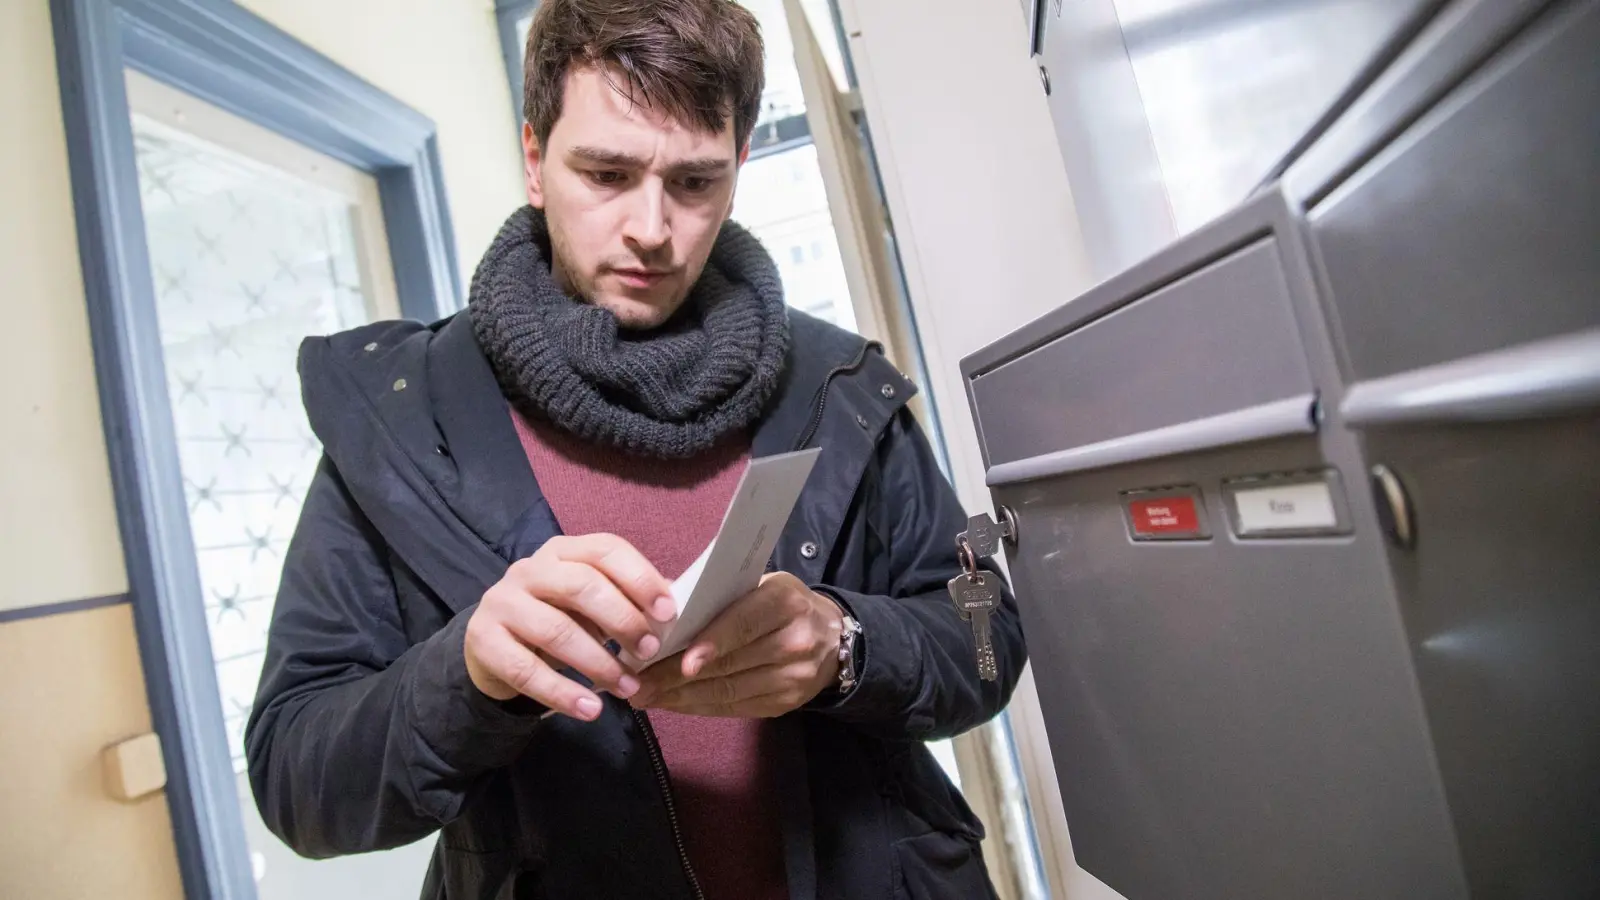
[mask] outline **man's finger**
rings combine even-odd
[[[725,678],[694,680],[669,690],[643,696],[640,700],[653,708],[675,709],[686,706],[729,706],[757,697],[781,691],[804,678],[804,673],[789,672],[786,665],[777,664],[747,670]]]
[[[478,659],[492,674],[522,694],[531,698],[552,710],[581,720],[592,721],[600,714],[602,704],[598,696],[571,679],[555,671],[508,631],[495,628],[486,632],[475,648]]]
[[[597,627],[604,634],[616,639],[642,659],[651,658],[661,647],[650,623],[635,605],[605,573],[585,563],[557,559],[537,566],[531,566],[520,573],[521,585],[533,596],[562,609]]]
[[[625,699],[637,693],[639,683],[606,648],[577,621],[559,609],[543,603],[527,603],[516,607],[504,622],[508,631],[523,643],[570,666],[604,688]]]
[[[702,668],[713,659],[728,655],[781,628],[805,609],[791,600],[793,588],[785,581],[769,579],[718,615],[684,653],[680,669],[687,679],[699,676]]]
[[[614,535],[596,534],[587,536],[553,539],[554,549],[558,558],[569,561],[584,563],[600,571],[638,607],[660,622],[670,622],[676,614],[676,606],[671,596],[671,585],[639,551],[626,541]]]
[[[786,622],[784,626],[724,655],[717,655],[701,667],[697,679],[722,678],[760,667],[810,659],[816,649],[811,630],[803,627],[787,627],[793,622]]]
[[[683,652],[663,659],[640,673],[640,679],[643,686],[640,693],[658,695],[674,689],[690,680],[682,674]]]

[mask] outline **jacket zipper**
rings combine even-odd
[[[683,871],[689,881],[695,900],[707,900],[693,869],[678,818],[669,776],[655,732],[646,714],[636,709],[630,711],[641,731],[667,812],[669,823],[674,839]]]
[[[878,346],[874,343],[868,342],[861,347],[852,361],[847,364],[835,367],[827,374],[814,403],[813,418],[792,449],[797,451],[805,448],[814,437],[822,422],[831,385],[835,378],[859,367],[864,363],[867,354],[871,348]]]

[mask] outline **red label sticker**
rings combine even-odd
[[[1171,496],[1154,499],[1142,499],[1129,502],[1135,533],[1141,535],[1195,534],[1200,531],[1199,518],[1195,500],[1188,496]]]

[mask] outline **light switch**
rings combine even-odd
[[[160,740],[156,733],[146,733],[107,747],[102,752],[102,764],[107,793],[115,799],[127,802],[135,801],[161,790],[166,786],[166,774]]]

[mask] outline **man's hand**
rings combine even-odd
[[[636,708],[654,708],[705,716],[734,717],[776,717],[803,706],[836,680],[839,666],[838,649],[844,616],[835,602],[812,591],[791,574],[779,573],[766,575],[757,589],[728,607],[679,657],[663,660],[642,674],[643,687],[631,700]]]
[[[602,708],[598,696],[557,671],[564,663],[588,677],[599,687],[627,700],[639,689],[639,682],[602,644],[608,637],[631,649],[639,659],[648,659],[661,649],[647,616],[668,623],[677,614],[668,583],[636,549],[615,535],[593,535],[584,537],[555,537],[533,555],[510,566],[503,579],[486,592],[467,624],[464,650],[467,670],[475,686],[489,697],[502,701],[523,694],[554,710],[585,721],[597,718]]]

